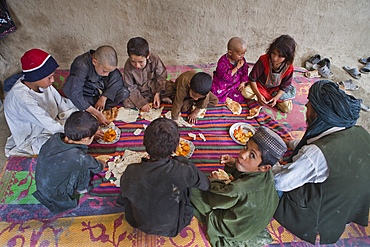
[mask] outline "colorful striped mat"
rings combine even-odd
[[[275,130],[280,136],[289,138],[289,135],[284,126],[273,120],[264,112],[263,108],[259,116],[250,120],[245,120],[249,107],[257,106],[255,102],[248,104],[242,104],[243,110],[241,115],[234,115],[223,103],[211,108],[208,108],[205,117],[199,120],[197,124],[193,127],[180,127],[181,138],[192,141],[195,146],[195,150],[190,160],[206,174],[223,167],[219,162],[220,154],[230,154],[234,156],[238,155],[241,146],[233,141],[229,134],[229,130],[232,125],[239,122],[247,123],[257,128],[261,125],[267,126],[271,129]],[[132,133],[137,129],[143,129],[143,124],[147,125],[151,122],[141,119],[133,123],[114,122],[121,130],[121,138],[117,143],[107,145],[95,143],[89,146],[89,150],[93,155],[106,154],[122,155],[125,149],[136,151],[145,151],[143,144],[143,140],[144,130],[140,135],[136,136]],[[91,195],[102,196],[117,196],[119,192],[118,188],[108,180],[103,179],[106,171],[94,176],[92,183],[93,188],[90,192]],[[196,141],[188,136],[189,132],[197,135]],[[162,111],[163,115],[171,108],[168,104]],[[203,134],[206,139],[205,143],[198,135]]]

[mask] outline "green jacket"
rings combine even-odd
[[[262,242],[259,246],[265,245],[271,242],[271,238],[264,230],[272,218],[278,203],[278,198],[274,183],[272,172],[241,173],[234,169],[231,171],[226,168],[225,170],[233,175],[235,180],[227,185],[220,181],[215,181],[211,182],[210,190],[205,192],[195,189],[192,190],[192,194],[191,201],[195,209],[194,215],[201,221],[207,224],[207,232],[212,246],[245,246],[249,239],[254,243],[267,238],[268,242]],[[251,246],[249,241],[248,246]]]
[[[274,216],[278,222],[294,234],[302,239],[311,243],[315,243],[317,233],[320,233],[320,243],[323,244],[335,243],[341,236],[347,223],[354,222],[364,226],[368,224],[368,220],[370,196],[370,181],[369,177],[370,173],[370,134],[360,126],[355,126],[348,129],[336,132],[321,138],[313,143],[318,146],[323,153],[327,161],[330,171],[329,177],[322,183],[315,184],[311,183],[306,184],[301,187],[289,192],[283,194],[276,212]]]

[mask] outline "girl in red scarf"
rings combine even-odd
[[[295,98],[296,90],[291,84],[294,70],[293,65],[296,43],[294,39],[288,35],[281,35],[272,42],[264,55],[260,56],[249,75],[249,82],[242,92],[242,93],[245,98],[257,100],[261,106],[268,105],[271,107],[277,106],[280,111],[288,113],[292,110],[293,105],[291,99]]]

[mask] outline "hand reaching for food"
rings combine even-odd
[[[152,108],[150,103],[148,103],[144,105],[140,110],[144,112],[149,112],[151,108]]]
[[[104,132],[101,130],[99,128],[95,134],[95,139],[102,139],[104,136]]]
[[[156,93],[154,97],[153,104],[153,108],[157,109],[158,107],[159,109],[161,101],[160,98],[160,94],[158,93]]]
[[[101,96],[97,101],[94,106],[96,109],[100,111],[104,110],[107,98],[105,96]]]

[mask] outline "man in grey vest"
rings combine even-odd
[[[318,233],[320,236],[320,244],[326,244],[335,243],[340,237],[344,230],[347,223],[353,222],[364,226],[368,224],[370,197],[370,135],[364,128],[355,125],[359,115],[361,101],[346,94],[332,81],[322,80],[313,84],[309,90],[306,117],[308,125],[302,140],[294,140],[287,143],[294,151],[288,164],[274,168],[276,189],[283,192],[276,212],[274,217],[281,225],[300,238],[314,244]]]

